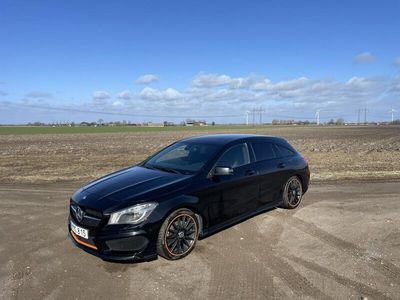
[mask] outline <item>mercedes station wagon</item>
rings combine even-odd
[[[232,134],[234,135],[211,135],[187,138],[173,143],[140,163],[102,177],[84,186],[74,193],[70,200],[70,213],[68,225],[69,236],[76,246],[105,260],[128,261],[139,261],[155,259],[159,255],[167,259],[174,260],[187,256],[194,248],[198,240],[247,218],[279,206],[290,209],[296,208],[300,204],[303,195],[308,189],[310,175],[308,163],[286,140],[278,137]]]

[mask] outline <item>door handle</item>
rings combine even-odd
[[[253,170],[247,170],[245,173],[246,176],[250,176],[255,174],[256,172]]]
[[[286,164],[284,163],[279,163],[278,166],[278,168],[285,168],[286,166]]]

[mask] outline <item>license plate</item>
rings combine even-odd
[[[88,230],[78,226],[71,221],[70,223],[72,231],[77,235],[83,238],[88,239],[89,237]]]

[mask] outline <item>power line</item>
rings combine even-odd
[[[108,115],[125,116],[135,117],[158,118],[220,118],[237,117],[242,116],[238,114],[226,115],[165,115],[143,114],[127,113],[107,111],[100,111],[80,109],[71,108],[63,107],[56,107],[36,105],[14,105],[20,107],[25,107],[41,109],[59,111],[64,111],[82,113],[88,113]],[[6,104],[11,106],[14,104]]]
[[[256,113],[258,113],[259,119],[259,123],[261,126],[262,122],[262,113],[265,112],[265,109],[261,107],[257,107],[259,108],[253,108],[251,111],[253,119],[253,127],[255,124],[255,119]]]
[[[135,117],[150,118],[184,118],[182,119],[191,118],[234,118],[243,117],[243,114],[232,114],[210,115],[167,115],[149,114],[145,114],[111,111],[103,111],[65,107],[59,107],[31,104],[23,104],[5,103],[3,102],[4,105],[22,108],[30,108],[54,111],[59,111],[92,114]],[[276,113],[272,114],[270,110],[268,114],[269,117],[278,119],[305,120],[312,120],[317,117],[317,113],[313,116],[307,116],[295,115],[297,116]],[[249,116],[251,113],[253,125],[256,123],[256,116],[258,116],[260,124],[262,123],[262,115],[267,111],[263,108],[259,107],[245,112],[247,125],[249,122]],[[336,119],[345,116],[350,116],[354,113],[349,114],[331,115],[327,115],[321,116],[318,109],[318,117],[317,122],[323,120]],[[367,114],[368,110],[366,108],[357,110],[357,120],[359,125],[362,113],[364,113],[364,123],[367,123]],[[392,108],[392,119],[394,119],[394,112],[398,112]]]

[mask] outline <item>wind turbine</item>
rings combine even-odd
[[[320,125],[320,110],[317,110],[315,114],[316,119],[317,123],[317,125]]]
[[[398,111],[396,110],[392,107],[390,111],[388,112],[391,113],[391,121],[393,124],[394,120],[394,113]]]
[[[248,111],[245,111],[246,117],[246,125],[250,124],[249,123],[249,114],[252,112]]]

